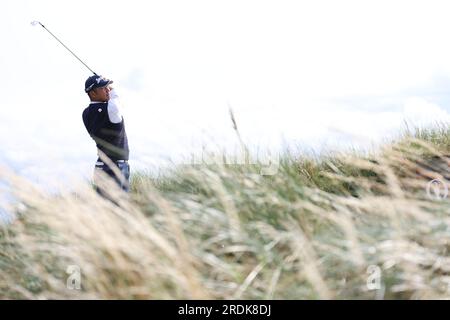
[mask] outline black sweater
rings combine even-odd
[[[84,124],[91,138],[96,142],[97,148],[101,150],[113,161],[120,160],[129,160],[129,152],[128,141],[125,128],[124,119],[119,123],[112,123],[109,118],[108,111],[108,102],[103,103],[97,103],[91,104],[83,111],[82,116]]]

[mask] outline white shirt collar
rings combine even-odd
[[[91,101],[90,104],[96,104],[101,103],[105,103],[107,102],[95,101]]]

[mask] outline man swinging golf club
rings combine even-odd
[[[114,82],[98,75],[55,35],[39,21],[32,21],[31,26],[40,26],[56,40],[90,71],[94,74],[85,81],[85,91],[88,95],[91,101],[88,107],[83,111],[82,116],[84,124],[90,136],[96,143],[99,157],[97,160],[94,171],[94,183],[97,191],[102,195],[107,196],[100,184],[103,173],[112,178],[116,181],[121,189],[127,192],[129,191],[129,184],[130,168],[128,163],[129,155],[128,141],[125,129],[124,121],[120,111],[118,99],[116,92],[109,86]]]
[[[102,195],[106,195],[100,183],[102,173],[114,179],[121,189],[127,192],[129,191],[129,186],[130,168],[128,163],[129,155],[128,141],[123,117],[122,117],[118,98],[115,89],[110,88],[113,81],[95,74],[87,79],[85,83],[85,91],[88,95],[90,99],[90,105],[82,112],[82,118],[85,126],[89,134],[96,144],[99,158],[97,160],[94,171],[94,184],[97,192]]]

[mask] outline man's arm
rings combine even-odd
[[[110,99],[108,102],[108,112],[109,120],[113,123],[121,123],[123,119],[122,116],[121,111],[121,107],[120,102],[118,98],[117,91],[116,93],[115,89],[111,89],[110,94]]]

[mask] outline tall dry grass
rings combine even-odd
[[[450,132],[446,126],[439,129],[411,133],[369,155],[343,153],[313,159],[287,153],[281,156],[278,172],[270,176],[262,176],[258,165],[213,165],[179,166],[164,177],[156,178],[141,173],[132,176],[132,191],[128,196],[118,191],[113,184],[108,188],[117,205],[98,196],[88,184],[78,187],[77,191],[50,197],[25,179],[14,175],[4,168],[0,170],[0,178],[9,182],[20,204],[14,209],[18,217],[13,223],[0,229],[0,298],[50,299],[62,298],[115,299],[438,299],[450,297],[450,199],[435,199],[425,191],[430,180],[439,179],[448,185],[450,170]],[[81,290],[68,289],[68,265],[80,268]]]

